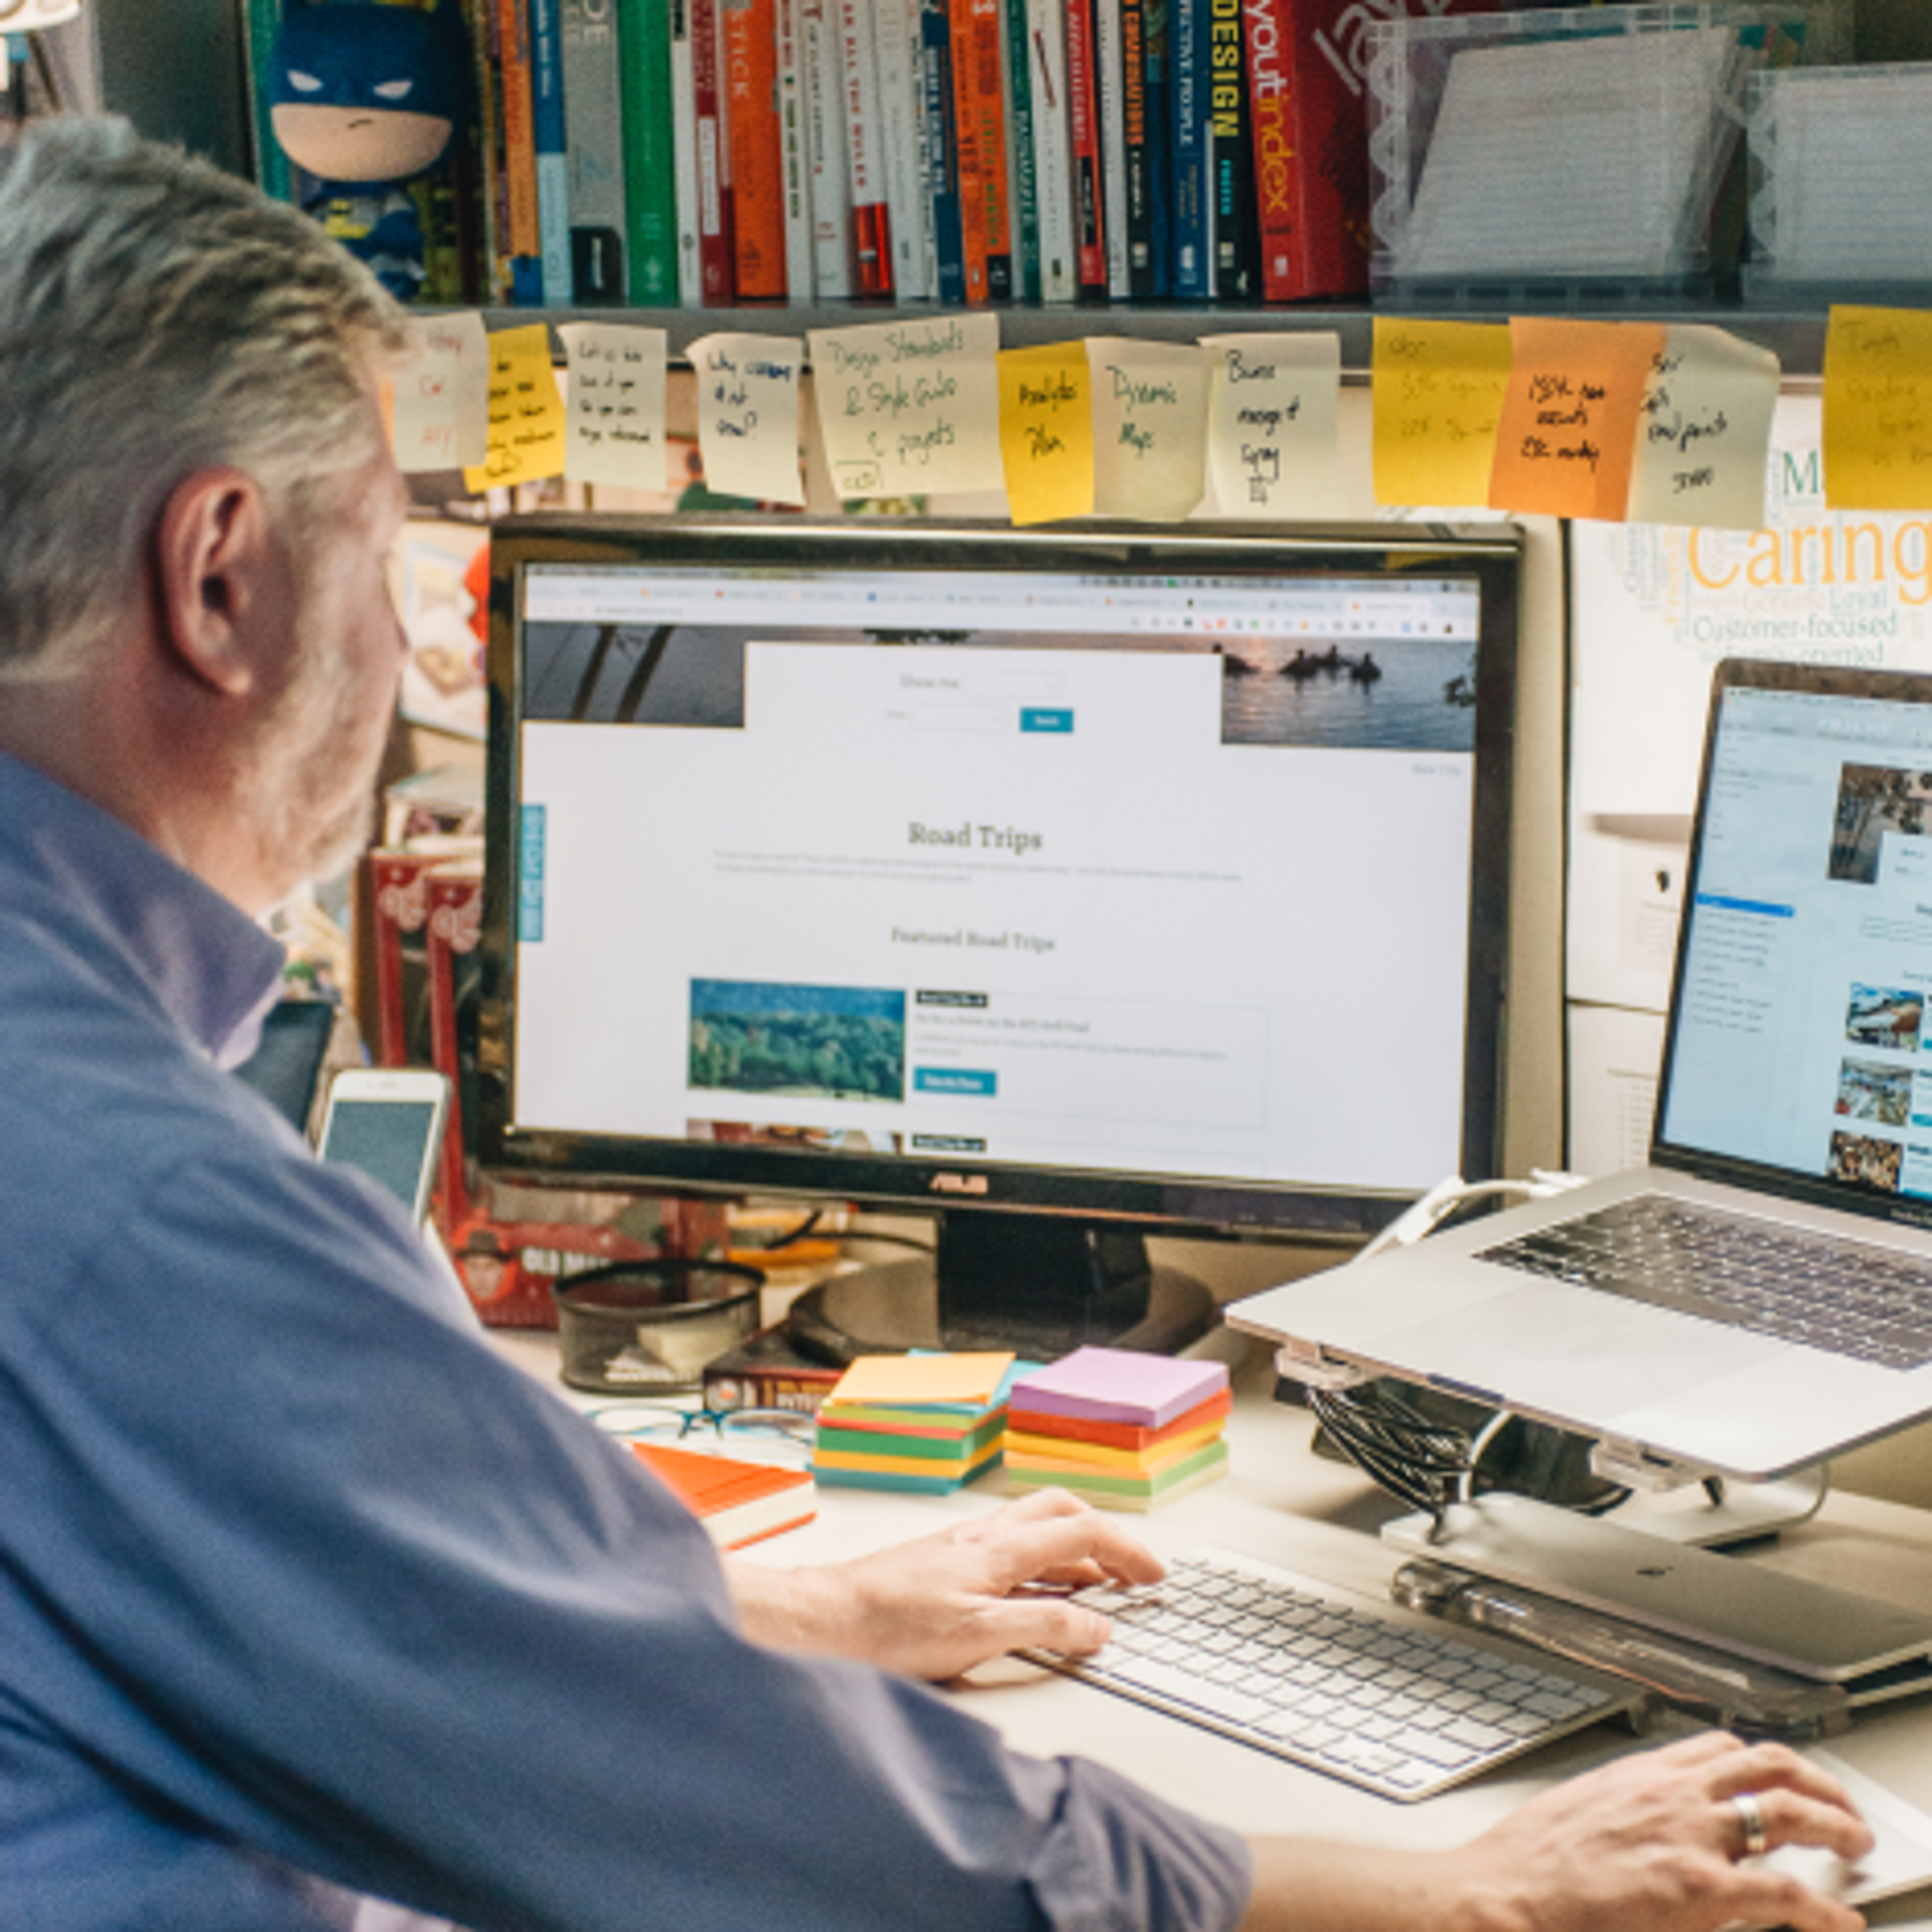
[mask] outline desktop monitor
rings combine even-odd
[[[478,1044],[482,1160],[528,1178],[850,1204],[934,1216],[937,1255],[840,1279],[796,1312],[799,1333],[832,1357],[870,1346],[1010,1345],[1040,1356],[1088,1340],[1171,1348],[1205,1325],[1207,1291],[1148,1262],[1147,1235],[1365,1238],[1448,1174],[1492,1174],[1497,1146],[1519,548],[1514,532],[1391,525],[1295,532],[1080,524],[1042,531],[899,520],[536,515],[500,522],[491,539],[490,812]]]

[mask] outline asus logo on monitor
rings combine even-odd
[[[982,1174],[964,1174],[942,1172],[932,1176],[928,1183],[929,1191],[943,1193],[984,1196],[990,1191],[988,1178]]]

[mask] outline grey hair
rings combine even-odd
[[[278,514],[313,506],[330,478],[373,458],[382,435],[372,385],[407,342],[407,316],[364,268],[304,214],[177,150],[142,141],[116,119],[59,116],[32,124],[0,162],[0,682],[64,676],[86,662],[136,595],[154,520],[178,483],[202,469],[234,466],[255,478]]]

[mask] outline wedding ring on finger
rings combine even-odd
[[[1743,1832],[1743,1849],[1738,1857],[1753,1859],[1762,1856],[1769,1847],[1762,1808],[1756,1793],[1744,1792],[1733,1795],[1728,1802],[1739,1821]]]

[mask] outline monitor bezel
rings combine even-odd
[[[1161,560],[1214,573],[1403,573],[1474,577],[1480,586],[1461,1178],[1494,1178],[1501,1150],[1522,536],[1515,526],[1424,524],[1298,526],[1290,530],[1201,523],[1174,526],[1083,523],[1029,529],[951,521],[732,514],[673,518],[540,511],[500,519],[491,529],[489,606],[485,888],[479,950],[476,1151],[483,1168],[540,1184],[643,1187],[674,1196],[835,1201],[876,1211],[932,1214],[970,1209],[1045,1214],[1186,1237],[1246,1234],[1359,1239],[1382,1229],[1417,1197],[1403,1190],[1011,1165],[904,1154],[863,1156],[517,1127],[512,1059],[518,850],[518,579],[527,563],[613,565],[634,560],[644,548],[659,562],[875,568],[919,560],[926,567],[1123,573],[1162,568]]]

